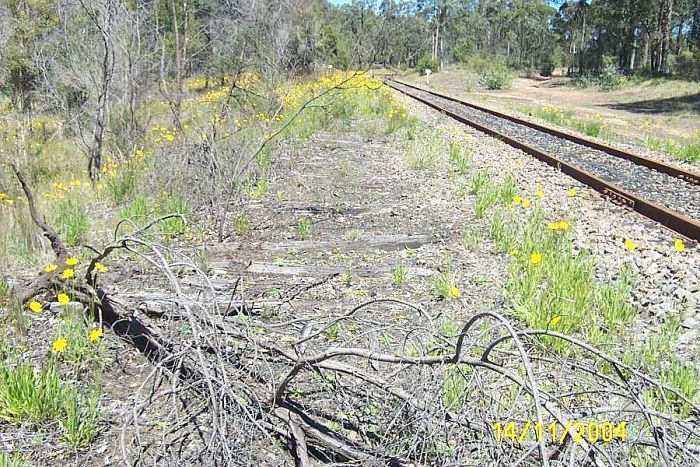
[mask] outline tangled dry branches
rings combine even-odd
[[[125,464],[168,465],[312,465],[317,462],[371,465],[460,465],[505,463],[529,465],[624,465],[635,448],[662,465],[697,465],[700,461],[700,408],[674,389],[578,339],[546,329],[523,329],[496,311],[478,312],[464,307],[461,328],[445,326],[446,318],[428,308],[394,299],[372,299],[348,311],[329,314],[296,307],[297,298],[315,287],[325,287],[327,280],[313,283],[299,290],[292,290],[263,315],[236,286],[226,300],[193,261],[143,236],[158,220],[96,253],[85,277],[70,283],[72,295],[129,344],[139,349],[152,363],[152,370],[131,396],[133,407],[121,426],[120,449]],[[174,306],[158,313],[139,313],[133,304],[120,305],[100,288],[93,266],[116,251],[129,253],[160,273],[160,286],[170,293]],[[592,443],[571,424],[572,420],[627,422],[628,439]],[[497,439],[493,424],[510,421],[556,427],[557,438],[525,436],[520,439]],[[30,191],[17,171],[35,221],[50,241],[59,262],[70,254],[59,237],[37,214]],[[15,295],[23,303],[42,293],[66,286],[56,275],[44,274]],[[555,340],[568,342],[568,355],[553,352],[550,343]],[[658,394],[660,402],[652,408],[642,393]],[[690,416],[680,417],[679,405],[689,408]]]

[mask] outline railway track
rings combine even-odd
[[[385,83],[394,89],[427,105],[453,118],[499,139],[537,158],[596,190],[612,202],[634,210],[692,240],[700,242],[700,174],[644,157],[574,135],[465,102],[449,96],[391,79],[386,79]]]

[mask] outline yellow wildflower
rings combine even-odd
[[[576,195],[577,194],[575,189],[574,188],[570,188],[567,192],[567,196],[570,197],[575,197]]]
[[[103,332],[102,328],[96,328],[91,331],[88,336],[88,340],[92,342],[96,341],[97,340],[101,337],[103,336]]]
[[[62,279],[67,280],[73,278],[75,275],[75,273],[73,269],[69,268],[63,271],[61,275]]]
[[[49,273],[50,273],[56,270],[59,267],[55,264],[49,264],[44,268],[44,272]]]
[[[64,338],[60,338],[53,342],[52,348],[54,352],[59,353],[64,351],[67,345],[67,340]]]
[[[74,266],[78,264],[79,262],[80,261],[76,258],[70,257],[65,260],[65,264],[69,266]]]
[[[632,251],[636,249],[637,247],[635,243],[631,240],[630,239],[626,239],[624,242],[624,246],[629,250]]]
[[[11,205],[15,202],[13,201],[15,200],[7,198],[9,199],[5,199],[4,201],[7,205]]]
[[[554,231],[558,230],[560,226],[559,223],[549,223],[547,228],[553,231]]]
[[[170,142],[172,142],[174,139],[174,135],[173,135],[169,133],[165,135],[165,139]]]
[[[536,196],[541,199],[544,198],[544,193],[541,189],[539,190],[535,193]]]
[[[674,243],[675,249],[679,252],[684,252],[686,248],[684,243],[682,239],[676,239]]]
[[[522,206],[525,208],[527,208],[531,206],[531,201],[527,199],[524,199],[522,202]]]
[[[519,253],[518,249],[515,248],[510,251],[510,256],[517,256]]]
[[[559,224],[559,229],[563,230],[567,230],[569,226],[568,222],[564,221],[560,221]]]
[[[59,293],[57,297],[58,302],[62,305],[66,305],[70,302],[70,298],[67,294],[63,293]]]
[[[32,312],[37,313],[38,313],[42,312],[43,308],[42,304],[37,301],[31,301],[29,304],[29,308]]]
[[[522,202],[522,198],[520,196],[516,195],[514,196],[513,197],[513,204],[517,205],[521,203]]]
[[[530,262],[534,265],[536,265],[540,263],[542,259],[542,257],[540,253],[534,252],[536,253],[531,254],[530,258]]]
[[[107,272],[108,270],[107,266],[100,262],[96,262],[95,265],[95,267],[98,271],[103,272]]]
[[[550,319],[550,320],[548,324],[548,327],[553,327],[557,325],[561,320],[561,316],[559,315],[557,315]]]
[[[458,288],[455,286],[453,286],[450,292],[452,297],[457,298],[460,296],[460,292]]]
[[[74,187],[78,187],[81,186],[81,180],[76,179],[69,182],[69,185]]]

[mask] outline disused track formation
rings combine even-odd
[[[392,88],[457,120],[519,149],[550,165],[558,168],[564,173],[596,190],[611,201],[631,209],[695,241],[700,241],[700,174],[691,172],[574,135],[465,102],[449,96],[391,79],[386,79],[385,83]]]

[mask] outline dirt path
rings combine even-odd
[[[650,131],[660,138],[691,138],[700,126],[700,93],[697,85],[693,83],[676,82],[655,86],[647,82],[642,85],[627,86],[613,92],[600,92],[596,88],[580,89],[568,86],[564,78],[540,79],[517,78],[513,80],[509,89],[498,91],[468,90],[468,83],[477,79],[459,71],[438,74],[431,78],[431,84],[434,89],[498,109],[517,111],[523,106],[557,106],[564,110],[572,111],[578,116],[584,118],[602,118],[619,137],[642,142]],[[411,81],[425,84],[423,79],[418,79],[414,73],[406,77]]]

